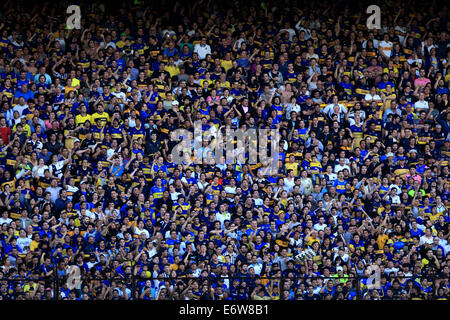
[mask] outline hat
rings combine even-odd
[[[177,100],[173,100],[175,101],[172,101],[172,105],[179,105],[179,102]]]
[[[390,152],[386,154],[386,157],[394,157],[394,154],[391,152]]]
[[[339,272],[340,271],[343,271],[343,268],[340,266],[339,266],[335,269]]]

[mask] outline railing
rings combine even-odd
[[[373,277],[353,276],[338,277],[332,276],[305,277],[301,276],[293,277],[252,277],[248,276],[210,277],[154,277],[145,278],[131,274],[124,277],[96,277],[89,274],[79,278],[59,277],[54,276],[30,278],[0,278],[0,294],[4,300],[115,300],[185,300],[187,296],[189,300],[220,300],[224,299],[241,300],[364,300],[368,299],[375,300],[413,300],[417,299],[434,300],[449,297],[449,279],[436,276],[395,276],[390,278],[386,275],[386,279],[377,279]],[[332,286],[323,290],[316,287],[320,282],[323,288],[328,286],[331,279]],[[229,289],[217,289],[224,285]],[[257,294],[261,289],[265,295]],[[248,288],[240,291],[240,286]],[[236,283],[240,285],[235,288]],[[389,285],[392,292],[388,289]]]

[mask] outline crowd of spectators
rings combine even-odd
[[[68,28],[65,4],[52,3],[25,5],[18,1],[4,3],[0,15],[0,300],[197,299],[236,300],[358,300],[448,299],[450,259],[450,198],[449,8],[415,1],[412,6],[391,1],[381,4],[381,29],[368,30],[365,3],[353,4],[340,1],[199,1],[124,2],[118,6],[81,0],[81,29]],[[172,151],[180,141],[173,133],[181,127],[193,132],[194,121],[202,121],[202,129],[272,128],[280,135],[277,173],[267,175],[268,162],[248,163],[243,156],[230,162],[207,141],[198,149],[185,145],[189,152],[181,164],[174,163]],[[77,265],[82,281],[74,286],[66,280]],[[315,253],[309,260],[295,258],[307,248]],[[204,157],[201,163],[194,162],[194,153]]]

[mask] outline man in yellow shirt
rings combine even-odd
[[[97,119],[100,119],[101,121],[101,125],[104,126],[105,124],[110,122],[110,119],[109,114],[104,111],[104,107],[103,104],[99,104],[97,107],[97,112],[92,115],[91,118],[91,122],[95,123]]]
[[[168,63],[165,67],[165,69],[168,73],[169,72],[171,78],[179,74],[180,72],[178,66],[176,66],[174,62],[174,58],[169,56]]]
[[[77,115],[75,119],[76,121],[76,125],[78,126],[83,124],[87,121],[93,122],[91,120],[91,115],[88,114],[86,105],[82,104],[80,106],[80,114]]]
[[[312,230],[309,234],[306,235],[305,240],[305,244],[307,247],[312,245],[315,242],[319,242],[320,245],[321,241],[319,237],[318,239],[318,234],[316,230]]]
[[[299,165],[296,161],[295,163],[295,157],[294,155],[290,155],[289,158],[289,162],[288,162],[285,164],[286,170],[292,169],[294,173],[294,177],[295,175],[297,177],[299,173]]]
[[[226,73],[228,70],[232,68],[232,65],[233,61],[231,59],[231,53],[226,51],[224,59],[221,59],[220,62],[220,66],[224,68]]]
[[[71,80],[71,82],[68,82],[68,85],[74,90],[78,90],[80,87],[80,79],[79,81],[76,77],[76,73],[75,70],[72,70],[70,73],[70,78],[67,80]]]

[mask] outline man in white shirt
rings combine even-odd
[[[425,50],[428,50],[428,53],[430,53],[431,49],[436,48],[433,44],[433,39],[430,37],[429,37],[424,41],[422,42],[421,46],[421,50],[422,56],[425,56]]]
[[[319,232],[319,231],[323,231],[327,226],[325,223],[325,219],[322,215],[319,219],[319,222],[314,225],[313,228],[315,230]]]
[[[23,228],[19,232],[19,236],[17,239],[17,245],[19,248],[21,253],[26,253],[25,247],[29,247],[32,240],[31,239],[27,237],[26,232]]]
[[[248,267],[248,271],[251,268],[255,269],[254,270],[256,275],[260,275],[260,274],[262,270],[262,264],[258,259],[256,255],[253,255],[251,263]]]
[[[122,88],[120,83],[117,83],[115,89],[115,91],[111,92],[112,95],[117,98],[117,101],[118,103],[121,107],[123,110],[123,103],[127,101],[127,97],[125,93],[123,91],[122,93]]]
[[[19,100],[18,104],[16,104],[13,108],[13,112],[17,111],[18,112],[21,117],[23,112],[23,111],[27,109],[28,109],[29,106],[26,104],[25,99],[24,97],[20,97]]]
[[[333,95],[333,102],[322,109],[321,112],[331,117],[335,114],[338,114],[338,119],[340,115],[345,115],[348,111],[346,107],[338,102],[338,98],[336,94],[334,97]]]
[[[196,44],[194,48],[194,52],[198,54],[199,59],[205,59],[207,54],[211,54],[211,47],[206,43],[207,39],[204,37],[203,37],[200,44]]]
[[[86,216],[90,218],[88,219],[94,219],[94,220],[96,219],[96,215],[95,212],[93,212],[85,208],[87,206],[83,206],[85,207],[81,209],[80,210],[79,212],[81,216]]]
[[[304,31],[305,33],[305,40],[307,40],[310,38],[311,34],[311,32],[309,28],[309,21],[306,21],[304,27],[301,25],[303,21],[303,19],[300,19],[295,26],[295,29],[298,31],[299,35],[301,31]]]
[[[359,118],[362,124],[366,118],[366,114],[364,110],[361,109],[361,105],[358,101],[349,113],[348,119],[350,127],[351,126],[355,124],[355,118],[359,117]]]
[[[421,110],[428,111],[429,109],[428,102],[424,100],[425,96],[424,97],[424,93],[420,93],[419,96],[419,100],[414,103],[414,108],[416,112],[418,112],[423,111]]]
[[[225,204],[221,204],[220,207],[219,212],[216,213],[215,221],[219,221],[221,224],[221,228],[223,231],[224,227],[224,221],[227,220],[231,221],[231,214],[226,210],[226,206]]]
[[[386,275],[388,275],[392,272],[394,272],[395,275],[397,275],[397,273],[399,270],[399,268],[394,267],[394,265],[392,261],[389,261],[387,267],[386,269],[385,267],[385,271],[384,271]]]
[[[364,100],[369,104],[374,101],[379,102],[383,101],[382,100],[382,98],[376,92],[376,88],[374,87],[372,87],[369,93],[365,95]]]
[[[291,169],[289,169],[287,173],[287,177],[283,179],[284,181],[284,187],[283,187],[288,193],[292,191],[295,184],[294,177],[294,171]]]
[[[334,168],[334,172],[337,173],[345,169],[347,169],[350,173],[351,171],[351,170],[348,164],[345,163],[345,158],[341,158],[340,157],[339,162]]]
[[[280,30],[280,32],[278,33],[287,32],[289,35],[289,41],[292,41],[293,37],[296,36],[296,32],[295,31],[291,26],[289,21],[286,21],[284,27],[285,25],[285,28]]]
[[[422,245],[426,243],[429,244],[433,244],[433,237],[431,227],[430,229],[429,227],[425,229],[425,235],[422,236],[421,235],[419,244]]]
[[[389,59],[391,56],[392,51],[393,47],[393,43],[390,41],[389,40],[389,35],[386,33],[385,32],[383,39],[379,44],[378,48],[379,50],[379,52],[385,59]]]
[[[379,42],[376,38],[375,40],[375,36],[373,32],[371,32],[370,31],[369,36],[367,40],[362,43],[362,47],[366,49],[367,43],[368,40],[372,40],[374,48],[378,48]]]
[[[56,179],[52,179],[51,185],[45,189],[46,192],[50,192],[51,198],[50,196],[50,200],[53,204],[58,199],[59,195],[59,193],[62,188],[58,186],[58,180]]]
[[[8,211],[5,210],[2,214],[2,217],[0,219],[0,226],[4,224],[5,222],[8,226],[13,220],[12,219],[8,217]]]

